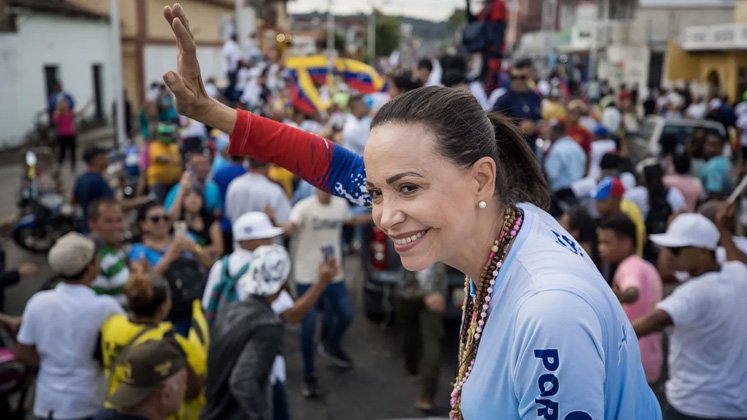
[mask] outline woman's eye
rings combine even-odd
[[[399,189],[401,193],[406,194],[411,194],[417,191],[419,187],[415,185],[411,184],[403,184]]]
[[[382,191],[369,189],[368,191],[369,197],[370,195],[371,200],[375,200],[381,197],[381,192]]]

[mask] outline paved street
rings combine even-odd
[[[345,348],[354,360],[355,366],[352,371],[340,371],[318,360],[318,372],[324,397],[317,400],[308,400],[302,397],[300,392],[303,373],[299,348],[297,326],[288,326],[285,343],[290,404],[293,418],[299,420],[352,420],[422,418],[422,414],[413,407],[419,388],[418,384],[406,378],[400,351],[399,333],[396,327],[383,327],[366,320],[361,311],[362,275],[360,262],[356,256],[346,260],[346,276],[356,311],[356,317],[345,339]],[[30,254],[19,249],[8,236],[4,235],[0,239],[1,243],[7,254],[8,265],[13,268],[24,261],[34,261],[42,267],[42,272],[37,278],[26,280],[6,290],[6,311],[12,314],[20,314],[27,300],[51,274],[45,260],[46,256]],[[21,157],[20,153],[4,153],[0,158],[0,218],[15,212]],[[456,360],[457,334],[456,325],[450,324],[447,329],[447,339],[444,343],[444,351],[438,405],[435,416],[446,417],[448,410],[448,395]],[[68,189],[72,186],[73,178],[68,169],[64,167],[62,174],[64,185]],[[84,137],[82,144],[90,140]],[[81,162],[78,172],[84,167]]]

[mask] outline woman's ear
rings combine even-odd
[[[495,190],[496,176],[496,163],[491,157],[482,157],[472,165],[471,174],[474,180],[476,187],[476,193],[483,199],[487,199],[492,196]]]

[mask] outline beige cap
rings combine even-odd
[[[92,240],[76,232],[70,232],[59,238],[50,250],[48,256],[48,262],[53,271],[65,276],[70,276],[81,272],[92,261],[95,251],[95,246]]]

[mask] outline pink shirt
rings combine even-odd
[[[638,298],[635,302],[622,305],[624,311],[631,322],[651,312],[662,298],[662,282],[655,267],[637,255],[631,255],[620,263],[613,279],[613,286],[622,291],[632,287],[638,288],[639,293]],[[648,383],[656,381],[660,375],[663,362],[662,343],[661,333],[655,333],[639,339],[641,358]]]
[[[58,135],[66,136],[67,135],[75,135],[75,130],[74,121],[75,115],[71,110],[63,113],[54,112],[53,116],[53,121],[55,125],[56,129]]]
[[[666,175],[663,180],[666,187],[675,188],[681,192],[684,198],[688,212],[694,212],[696,208],[698,200],[704,196],[704,190],[701,181],[696,177],[678,174],[671,175]]]

